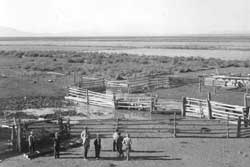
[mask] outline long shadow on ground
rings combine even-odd
[[[0,154],[0,160],[3,161],[6,159],[20,155],[21,153],[16,152],[12,151],[8,151],[10,152],[4,152]]]

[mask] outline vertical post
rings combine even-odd
[[[69,138],[70,136],[70,129],[71,131],[70,122],[70,118],[68,118],[67,121],[67,132]]]
[[[18,119],[17,128],[17,151],[20,152],[22,151],[22,132],[21,121],[22,120]]]
[[[247,93],[245,93],[244,96],[244,106],[247,107],[248,106],[247,101]]]
[[[240,138],[238,137],[240,137],[241,125],[241,117],[238,117],[237,126],[237,132],[236,137]]]
[[[13,152],[14,150],[17,151],[16,138],[16,136],[15,125],[12,125],[11,132],[11,138],[12,148]]]
[[[150,113],[152,113],[154,109],[153,110],[154,104],[154,102],[153,97],[151,92],[151,96],[150,107]]]
[[[75,70],[73,74],[74,82],[74,86],[76,86],[76,72]]]
[[[118,130],[119,132],[119,118],[118,117],[114,119],[116,120],[115,129],[113,130]]]
[[[113,99],[115,111],[117,109],[116,96],[114,92],[113,95]]]
[[[199,90],[200,94],[202,90],[202,81],[200,77],[199,79]]]
[[[130,94],[130,85],[128,84],[127,90],[128,88],[128,94]]]
[[[215,78],[212,82],[214,93],[215,95],[216,93],[216,89]]]
[[[182,117],[185,117],[186,115],[186,110],[185,106],[186,102],[186,97],[182,97],[182,112],[181,110]]]
[[[176,112],[174,112],[174,138],[176,138]]]
[[[88,89],[86,89],[86,103],[89,104],[89,98]]]
[[[63,135],[63,121],[60,115],[58,118],[59,134],[62,135]]]
[[[212,114],[211,101],[210,103],[211,99],[211,94],[212,93],[208,92],[207,104],[208,108],[208,119],[212,119]]]
[[[243,113],[244,125],[246,128],[248,125],[249,111],[249,107],[247,101],[247,93],[245,93],[244,96],[244,103],[245,109],[243,109]]]
[[[212,93],[208,92],[208,97],[207,98],[210,102],[211,100],[211,94]]]
[[[227,138],[231,137],[229,135],[229,114],[227,114]]]
[[[118,106],[118,102],[117,102],[115,93],[113,93],[113,97],[114,107],[114,119],[117,119],[118,117],[117,110]]]
[[[106,89],[105,79],[103,77],[103,82],[102,80],[103,85],[103,89],[107,90]]]

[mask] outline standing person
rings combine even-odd
[[[122,143],[124,144],[126,152],[126,156],[127,162],[129,160],[130,152],[132,141],[129,135],[130,134],[126,134],[126,137],[124,138]]]
[[[100,158],[101,144],[101,137],[100,139],[99,134],[96,134],[96,139],[94,140],[95,152],[95,158],[98,160]]]
[[[88,159],[87,158],[88,151],[90,146],[90,138],[89,133],[87,127],[85,127],[81,134],[82,144],[83,144],[84,156],[84,160]]]
[[[117,145],[117,140],[119,136],[118,133],[118,129],[116,129],[113,135],[113,152],[116,151]]]
[[[122,137],[120,131],[118,134],[117,145],[117,149],[119,157],[120,159],[120,157],[124,157],[122,146],[123,146],[123,135]]]
[[[29,136],[28,137],[29,150],[29,154],[33,154],[35,150],[35,138],[33,132],[34,131],[31,131]]]
[[[54,142],[54,156],[55,160],[57,158],[59,158],[60,154],[60,140],[58,134],[58,132],[55,133]]]

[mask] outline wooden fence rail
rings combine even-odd
[[[139,92],[143,92],[154,89],[162,88],[166,88],[170,87],[169,80],[169,76],[167,75],[147,75],[149,76],[133,77],[126,79],[128,80],[114,81],[107,81],[106,84],[106,88],[109,89],[113,90],[115,92],[132,93]]]
[[[241,117],[247,119],[248,117],[247,107],[245,106],[231,105],[223,103],[212,101],[211,101],[209,97],[207,100],[201,99],[197,99],[193,98],[183,97],[183,101],[182,114],[184,116],[189,116],[203,118],[214,119],[218,119],[229,120],[236,124],[239,117]]]
[[[114,108],[115,106],[114,100],[114,96],[112,95],[104,94],[96,92],[90,91],[89,90],[77,87],[70,87],[68,91],[68,95],[65,98],[65,99],[78,102],[82,102],[88,104],[100,106],[106,107],[110,107]]]
[[[168,119],[146,120],[126,120],[118,119],[96,120],[64,120],[60,117],[56,122],[48,120],[40,121],[36,121],[27,123],[20,120],[14,121],[17,123],[12,125],[12,133],[11,137],[14,150],[21,152],[28,151],[24,149],[27,148],[27,138],[31,130],[35,133],[36,139],[37,144],[42,143],[45,145],[52,142],[53,137],[53,133],[58,132],[65,139],[71,137],[75,138],[80,138],[80,135],[84,127],[88,127],[91,137],[95,137],[97,133],[101,135],[101,137],[106,138],[112,138],[113,133],[117,128],[124,136],[124,133],[129,133],[135,138],[163,138],[176,137],[180,138],[184,137],[197,138],[195,137],[204,138],[225,138],[246,137],[250,137],[249,120],[245,120],[240,117],[237,120],[237,125],[232,123],[231,119],[225,120],[189,118],[178,118],[175,113],[172,117]]]

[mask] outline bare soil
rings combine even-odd
[[[209,167],[213,166],[228,167],[245,167],[249,165],[250,161],[249,157],[250,155],[250,143],[245,139],[203,139],[181,138],[173,138],[139,139],[133,138],[133,143],[131,157],[130,161],[122,160],[118,159],[116,153],[111,151],[112,145],[112,139],[103,139],[101,156],[101,160],[94,160],[94,150],[92,142],[89,154],[89,161],[83,161],[82,149],[81,147],[68,150],[64,152],[63,151],[60,159],[54,159],[52,155],[49,155],[31,160],[27,160],[21,155],[11,158],[5,160],[0,163],[0,167],[31,167],[35,166],[50,167],[52,166],[57,167],[77,167],[81,166],[98,167],[110,167],[119,166],[124,167],[128,166],[149,167],[155,166],[160,167],[170,166],[175,167],[183,166],[188,167]]]

